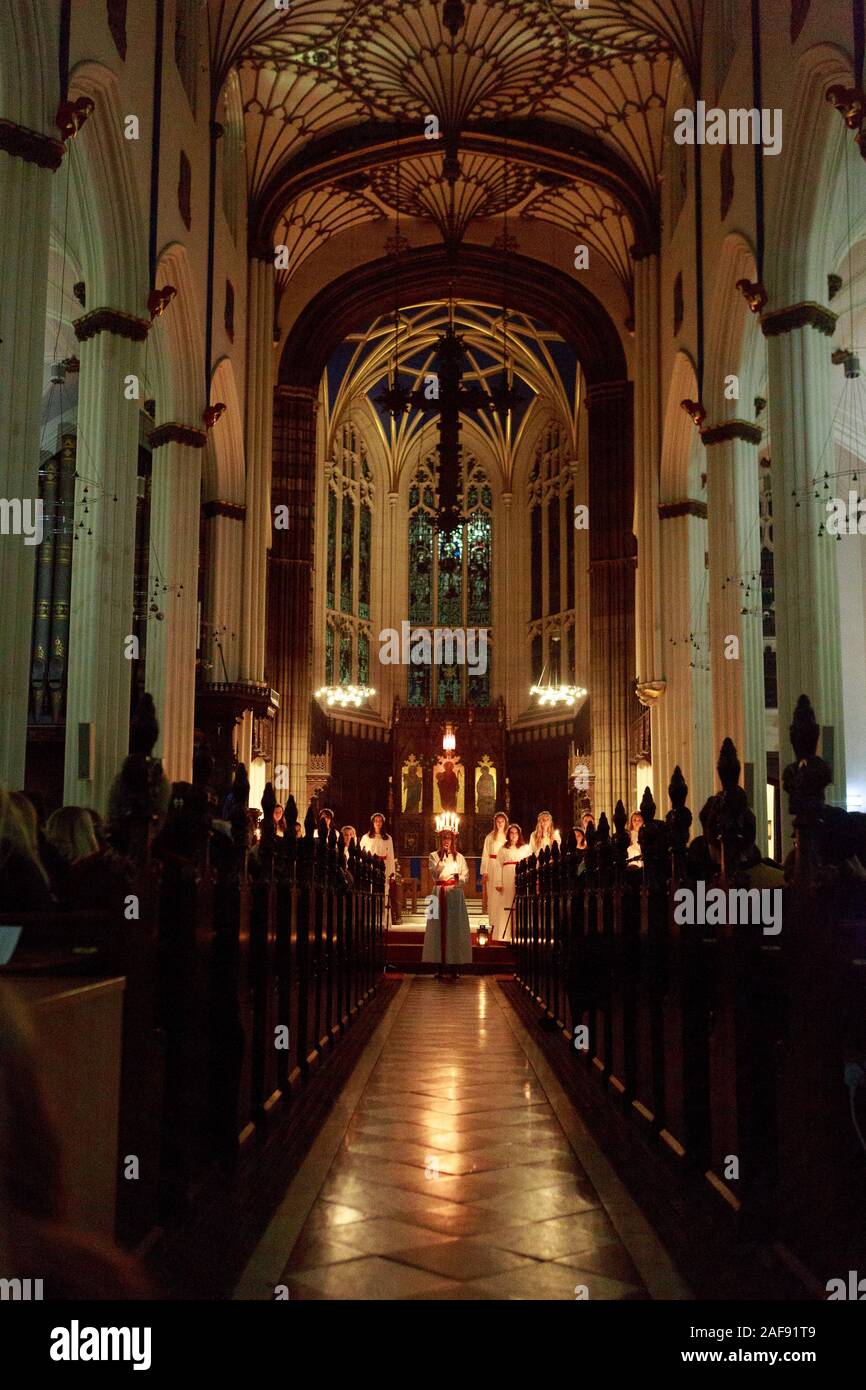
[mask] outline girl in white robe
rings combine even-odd
[[[360,843],[360,849],[373,854],[384,861],[386,890],[396,872],[394,844],[393,839],[385,830],[385,816],[380,813],[374,813],[371,819],[369,831],[362,836]]]
[[[524,842],[520,826],[513,822],[507,827],[505,843],[499,853],[497,860],[496,873],[492,878],[493,894],[499,901],[500,906],[499,910],[502,927],[500,938],[508,936],[513,940],[512,920],[513,914],[512,910],[515,896],[517,864],[531,853],[529,846]]]
[[[546,810],[538,814],[536,826],[531,835],[529,841],[530,852],[537,856],[544,848],[552,848],[553,843],[561,844],[560,832],[554,828],[552,814]]]
[[[504,845],[507,825],[507,816],[502,812],[497,812],[493,819],[493,827],[484,840],[481,862],[481,874],[486,890],[487,908],[491,929],[491,935],[494,939],[502,934],[503,921],[500,909],[501,896],[493,890],[498,857]]]
[[[449,831],[442,831],[439,836],[439,848],[429,856],[429,868],[434,890],[428,912],[422,961],[440,963],[436,978],[457,979],[457,965],[471,963],[472,955],[470,929],[463,888],[468,881],[468,868],[465,858],[458,852],[456,835]]]

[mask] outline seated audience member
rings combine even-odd
[[[78,1231],[67,1224],[60,1144],[46,1103],[28,1022],[11,994],[0,986],[0,1113],[3,1117],[0,1136],[0,1279],[41,1277],[45,1300],[120,1300],[153,1298],[156,1294],[136,1261],[103,1239]]]
[[[46,826],[46,837],[58,859],[52,883],[60,908],[68,911],[99,910],[114,911],[119,908],[129,879],[128,866],[119,854],[100,847],[95,830],[91,812],[83,808],[66,806],[53,813]]]
[[[0,913],[50,911],[54,906],[46,872],[33,846],[32,832],[24,822],[9,793],[0,787]]]

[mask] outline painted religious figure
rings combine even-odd
[[[465,770],[459,758],[442,756],[437,761],[434,771],[434,812],[449,811],[461,814],[464,812],[464,792]]]
[[[496,808],[496,794],[497,790],[495,769],[486,755],[476,766],[475,797],[475,806],[476,812],[479,816],[492,817]]]
[[[402,811],[407,814],[420,813],[423,808],[423,782],[421,766],[414,754],[410,754],[402,768]]]

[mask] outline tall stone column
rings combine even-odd
[[[660,596],[660,529],[658,512],[661,438],[659,279],[659,257],[655,254],[638,255],[633,252],[635,279],[635,317],[637,356],[635,375],[634,467],[635,483],[635,533],[637,545],[637,565],[635,579],[636,691],[639,702],[649,709],[654,780],[660,810],[665,810],[669,771],[657,765],[657,754],[660,750],[659,723],[659,703],[665,692],[662,654]]]
[[[279,384],[274,391],[273,468],[271,486],[272,526],[267,598],[267,670],[269,682],[280,693],[280,709],[276,721],[274,763],[288,767],[288,786],[303,813],[306,797],[310,726],[311,682],[311,646],[316,390]]]
[[[760,323],[767,339],[769,392],[772,426],[772,484],[778,705],[781,743],[800,694],[808,694],[821,727],[821,754],[833,769],[833,782],[826,792],[827,801],[844,806],[846,790],[840,635],[835,540],[817,531],[827,518],[822,504],[814,503],[815,481],[825,472],[835,474],[835,452],[830,413],[831,383],[830,337],[837,317],[819,303],[804,303],[764,314]],[[787,850],[788,821],[787,798],[783,797],[783,850]]]
[[[163,618],[147,622],[146,685],[154,700],[161,733],[155,750],[170,781],[190,781],[192,774],[198,610],[199,521],[202,457],[207,435],[201,428],[167,422],[149,434],[152,448],[149,595],[155,595]]]
[[[0,322],[0,498],[23,507],[29,502],[31,520],[35,519],[35,503],[39,496],[40,403],[42,387],[47,288],[52,176],[62,160],[64,148],[59,142],[8,121],[0,121],[0,265],[3,269],[3,294]],[[0,534],[0,592],[5,599],[0,631],[0,784],[14,789],[24,786],[34,574],[37,545],[25,544],[23,534]]]
[[[242,680],[263,681],[265,672],[267,573],[267,553],[271,535],[270,489],[273,439],[274,365],[273,333],[274,313],[274,266],[272,254],[269,260],[251,258],[249,269],[246,405],[246,517],[244,525],[240,673]]]
[[[206,527],[207,572],[205,594],[205,615],[208,647],[206,683],[232,682],[238,679],[242,644],[240,640],[242,624],[240,582],[242,572],[244,507],[234,503],[221,500],[212,500],[205,503],[202,509]]]
[[[678,764],[689,787],[689,804],[696,813],[712,791],[713,768],[709,673],[705,670],[706,644],[700,637],[705,609],[704,568],[707,528],[707,507],[703,501],[689,498],[659,504],[662,543],[660,550],[662,609],[662,636],[667,690],[658,708],[658,764],[655,783],[658,792],[657,805],[665,807],[670,776]],[[694,633],[697,647],[690,640]]]
[[[633,449],[632,384],[626,380],[593,384],[588,388],[590,476],[589,483],[590,626],[590,708],[596,815],[604,810],[610,817],[617,799],[630,800],[629,734],[634,705],[634,620]]]
[[[759,846],[766,852],[767,819],[765,814],[766,746],[763,667],[760,507],[757,449],[762,433],[758,424],[733,418],[702,430],[702,440],[707,449],[710,669],[712,681],[713,749],[716,754],[726,736],[733,740],[743,765],[743,782],[757,817]]]
[[[108,791],[128,750],[130,707],[130,663],[126,638],[132,634],[139,430],[139,402],[125,395],[125,378],[140,374],[141,350],[150,322],[113,309],[99,308],[78,319],[74,326],[81,348],[76,497],[71,596],[64,797],[66,802],[106,810]]]

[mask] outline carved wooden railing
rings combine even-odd
[[[263,838],[254,854],[249,853],[249,818],[243,798],[232,814],[232,836],[211,833],[214,806],[204,778],[188,790],[195,813],[182,838],[183,853],[162,853],[150,816],[133,817],[124,838],[138,862],[135,880],[124,887],[116,912],[5,916],[24,928],[11,969],[29,965],[56,973],[122,974],[126,976],[118,1160],[117,1236],[127,1245],[135,1245],[166,1220],[184,1213],[200,1179],[217,1164],[230,1169],[240,1145],[278,1120],[311,1080],[322,1055],[334,1047],[375,990],[384,969],[384,870],[379,860],[353,846],[345,856],[335,833],[319,839],[310,813],[303,838],[278,839],[274,833],[272,788],[265,788]],[[140,1181],[123,1181],[124,1155],[139,1156]],[[122,911],[126,891],[135,899],[134,915]],[[290,801],[286,820],[293,828],[297,812]]]
[[[740,764],[730,739],[724,742],[718,766],[722,789],[703,809],[704,839],[689,843],[691,820],[685,783],[678,767],[669,786],[671,809],[661,821],[648,789],[642,801],[642,868],[628,868],[625,808],[618,802],[611,826],[603,813],[583,852],[571,837],[517,868],[515,935],[518,980],[569,1041],[573,1064],[595,1078],[677,1164],[706,1175],[713,1190],[725,1197],[745,1233],[783,1242],[824,1282],[866,1259],[866,1157],[855,1124],[866,1130],[866,889],[857,876],[857,854],[866,865],[866,819],[824,804],[831,769],[816,754],[818,727],[808,699],[801,697],[790,730],[796,760],[783,773],[793,821],[794,847],[782,874],[757,861],[754,817],[739,781]],[[700,911],[701,891],[748,889],[757,879],[782,891],[780,931],[751,923],[715,925],[713,912]],[[686,900],[695,902],[697,921],[683,921]]]

